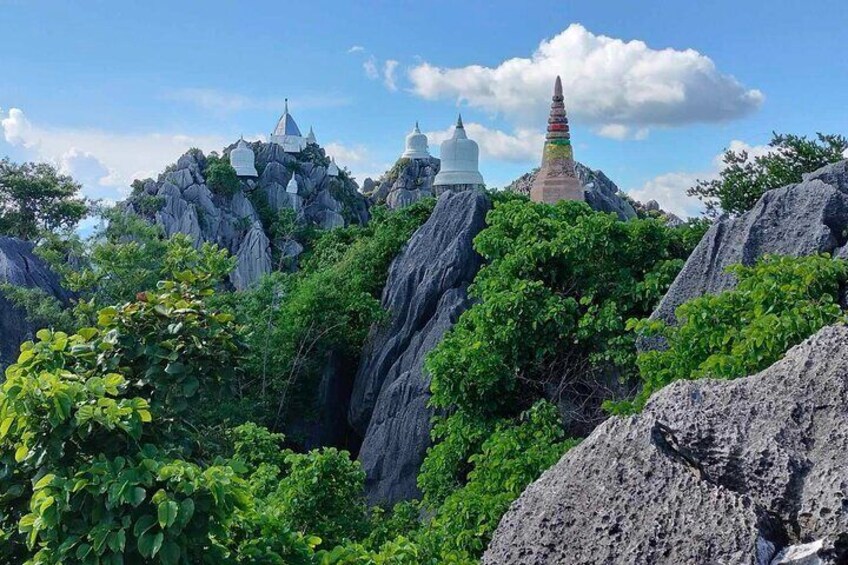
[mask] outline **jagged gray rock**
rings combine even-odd
[[[71,295],[61,287],[58,277],[48,268],[47,264],[33,253],[33,244],[13,238],[0,236],[0,282],[22,287],[37,288],[64,303],[70,299]],[[8,301],[0,291],[0,356],[0,368],[6,367],[17,359],[21,342],[32,339],[36,329],[28,320],[25,312]]]
[[[724,271],[729,265],[741,263],[750,266],[763,254],[776,254],[801,256],[825,252],[844,256],[848,224],[848,161],[841,161],[804,176],[803,182],[765,192],[751,211],[736,218],[722,218],[713,225],[693,252],[658,307],[653,316],[670,323],[675,322],[675,308],[688,300],[709,293],[717,293],[735,286],[735,278]]]
[[[365,348],[354,383],[349,412],[349,423],[364,437],[359,456],[366,474],[366,494],[370,502],[390,505],[401,500],[417,497],[416,476],[428,446],[432,411],[426,406],[429,395],[429,379],[423,370],[424,357],[441,339],[469,304],[466,289],[478,271],[482,260],[473,249],[472,240],[482,229],[491,203],[483,193],[476,191],[440,195],[431,217],[411,238],[405,249],[392,263],[381,303],[391,313],[388,322],[374,329]]]
[[[229,250],[239,261],[230,278],[235,289],[248,288],[272,268],[272,246],[280,252],[281,257],[291,264],[301,252],[285,241],[270,242],[261,225],[267,216],[274,216],[286,209],[293,210],[298,221],[309,222],[326,229],[367,222],[369,215],[367,202],[346,173],[331,178],[327,173],[328,159],[321,148],[311,146],[301,154],[286,154],[278,144],[257,142],[250,144],[256,156],[257,179],[241,178],[239,189],[232,195],[214,193],[207,185],[204,175],[208,159],[198,150],[189,151],[155,181],[147,180],[123,205],[127,210],[162,226],[167,236],[177,233],[187,234],[199,245],[208,241]],[[300,189],[297,194],[287,193],[286,188],[293,175]],[[225,155],[232,151],[233,145],[224,150]],[[260,203],[258,210],[254,202]]]
[[[599,211],[615,213],[623,220],[628,220],[637,217],[637,213],[631,204],[619,194],[619,189],[601,170],[593,170],[579,162],[575,162],[575,172],[584,188],[584,195],[587,203],[594,209]],[[506,190],[528,195],[539,169],[538,168],[523,175],[507,186]]]
[[[405,207],[423,198],[433,195],[433,181],[440,168],[440,160],[431,156],[429,159],[412,159],[402,158],[376,182],[368,178],[363,186],[363,192],[370,198],[373,203],[380,204],[385,203],[389,208],[394,209]]]
[[[844,563],[848,556],[848,506],[845,502],[848,462],[848,327],[832,325],[786,353],[785,358],[757,375],[732,381],[713,380],[679,381],[658,392],[639,416],[609,419],[528,487],[503,518],[483,559],[483,564],[648,564],[715,563],[766,565],[786,546],[824,539],[817,555],[825,563]]]

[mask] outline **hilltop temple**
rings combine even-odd
[[[568,122],[565,107],[561,79],[557,76],[555,84],[543,153],[541,167],[530,190],[530,197],[532,201],[552,204],[562,200],[584,200],[584,190],[575,172],[575,167]]]
[[[441,162],[440,169],[433,182],[435,195],[440,194],[446,190],[459,191],[475,188],[484,188],[484,180],[479,171],[479,148],[476,142],[468,138],[460,115],[457,121],[452,137],[441,143],[440,150],[440,156]]]
[[[270,141],[281,146],[285,152],[292,153],[302,152],[310,141],[314,143],[315,137],[310,128],[311,140],[303,136],[293,117],[289,112],[288,107],[288,101],[286,98],[284,113],[279,119],[275,129],[270,137]]]
[[[255,156],[254,151],[247,145],[242,136],[237,145],[230,153],[229,159],[232,166],[238,177],[257,177],[258,175],[255,166]]]

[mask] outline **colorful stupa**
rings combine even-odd
[[[552,204],[562,200],[584,200],[584,193],[582,185],[576,176],[573,153],[570,137],[569,127],[565,107],[561,79],[557,76],[555,85],[542,160],[541,167],[531,188],[530,197],[532,201]]]

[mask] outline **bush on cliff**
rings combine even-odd
[[[848,277],[848,262],[823,255],[800,257],[765,256],[752,267],[737,265],[729,269],[738,279],[737,288],[714,295],[705,295],[683,304],[675,312],[680,325],[670,326],[660,320],[643,319],[628,321],[628,326],[640,335],[662,337],[668,345],[666,349],[641,353],[637,359],[643,388],[633,401],[611,403],[607,406],[615,413],[629,413],[641,409],[652,394],[673,381],[708,377],[730,379],[753,374],[766,368],[782,357],[787,350],[810,336],[823,327],[846,319],[839,302]]]

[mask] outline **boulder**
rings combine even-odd
[[[40,289],[49,295],[65,303],[69,300],[71,295],[61,287],[57,276],[50,270],[45,262],[33,253],[33,244],[13,238],[0,236],[0,282],[17,286]],[[6,367],[17,359],[21,343],[32,338],[37,329],[28,321],[25,311],[16,307],[0,293],[0,368]]]
[[[382,298],[382,306],[391,313],[386,323],[374,328],[365,347],[354,382],[349,411],[349,422],[363,438],[359,458],[366,473],[366,492],[369,502],[390,505],[398,501],[419,496],[415,479],[429,443],[431,411],[427,406],[429,395],[429,379],[423,370],[424,357],[441,339],[469,304],[466,290],[480,267],[481,259],[473,249],[473,238],[483,229],[490,202],[483,193],[476,191],[445,193],[440,197],[430,218],[411,238],[406,248],[392,263]]]
[[[367,183],[363,185],[363,191],[373,203],[380,204],[385,203],[389,208],[394,209],[402,208],[423,198],[433,196],[433,181],[440,168],[440,160],[433,157],[425,159],[414,159],[402,158],[376,182],[370,179],[366,179]]]
[[[675,310],[682,303],[707,293],[717,293],[735,286],[735,277],[725,272],[728,266],[740,263],[751,266],[763,254],[777,254],[799,256],[825,252],[844,255],[848,226],[848,161],[841,161],[804,176],[802,182],[766,192],[749,212],[735,218],[722,218],[713,225],[695,249],[660,303],[653,316],[670,323],[675,321]]]
[[[757,375],[732,381],[714,380],[678,381],[656,394],[640,415],[609,419],[524,491],[503,517],[484,556],[483,564],[650,564],[715,563],[765,565],[772,563],[845,563],[848,558],[848,473],[848,327],[828,327],[787,353],[784,359]],[[819,561],[804,561],[812,552]],[[815,547],[797,547],[821,540]]]

